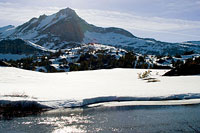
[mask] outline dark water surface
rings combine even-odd
[[[15,118],[11,120],[0,120],[0,132],[3,133],[9,132],[14,133],[32,133],[65,132],[114,132],[153,132],[151,133],[158,132],[200,132],[200,105],[190,105],[186,106],[133,106],[111,107],[100,107],[80,109],[66,109],[47,112],[36,116],[23,117],[19,118]]]

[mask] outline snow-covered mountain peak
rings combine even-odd
[[[27,22],[21,25],[16,28],[18,30],[15,32],[15,36],[17,33],[17,37],[20,34],[20,38],[21,37],[21,33],[24,34],[22,33],[26,33],[26,34],[31,32],[32,33],[36,31],[38,32],[38,34],[42,33],[44,30],[53,25],[57,24],[61,25],[60,24],[64,23],[64,21],[68,20],[68,21],[72,18],[78,18],[78,16],[75,11],[69,8],[65,8],[67,9],[63,9],[56,13],[48,16],[44,14],[39,16],[38,18],[33,18]],[[20,33],[18,32],[22,32]],[[34,36],[30,36],[32,37]],[[26,39],[28,39],[27,37]],[[31,39],[33,38],[29,38]]]
[[[57,13],[55,14],[60,15],[64,15],[73,16],[77,16],[76,12],[74,12],[76,11],[72,9],[68,7],[68,8],[63,9],[61,10]]]
[[[41,30],[42,27],[43,31],[45,29],[52,25],[56,24],[57,23],[64,23],[64,22],[58,22],[62,20],[64,21],[69,20],[69,19],[78,17],[78,16],[75,11],[69,8],[65,8],[67,9],[63,9],[56,13],[48,16],[44,14],[44,15],[39,16],[39,18],[32,18],[29,22],[32,24],[39,24],[39,26],[35,29]]]
[[[123,29],[114,27],[106,28],[98,27],[94,25],[88,23],[84,20],[78,16],[74,10],[70,8],[65,8],[54,14],[48,16],[46,15],[42,15],[37,18],[33,18],[29,21],[15,28],[11,26],[0,28],[0,39],[7,39],[5,38],[14,39],[18,38],[29,41],[44,47],[51,50],[64,49],[68,48],[72,46],[76,46],[76,44],[93,43],[97,43],[106,45],[110,45],[131,50],[135,52],[143,54],[164,55],[170,55],[181,54],[187,51],[193,51],[196,53],[200,53],[200,47],[199,45],[184,43],[168,43],[159,41],[152,39],[139,38],[135,36],[131,33]]]

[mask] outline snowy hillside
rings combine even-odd
[[[184,42],[185,44],[196,45],[200,45],[200,41],[187,41],[189,42]]]
[[[73,48],[69,49],[61,50],[65,53],[62,53],[59,57],[54,59],[50,59],[51,63],[52,61],[52,66],[59,70],[63,70],[59,68],[61,66],[59,61],[61,60],[65,60],[69,63],[78,63],[77,61],[79,60],[81,55],[88,53],[91,55],[95,56],[93,57],[98,57],[99,51],[106,51],[102,54],[105,54],[113,56],[117,59],[120,59],[120,57],[125,57],[125,54],[129,52],[123,49],[117,48],[113,46],[101,45],[103,44],[90,43],[92,44],[87,44],[81,45],[78,47]],[[179,62],[183,62],[183,63],[188,59],[194,59],[199,57],[200,55],[200,54],[181,55],[178,55],[181,57],[171,56],[167,56],[159,57],[152,55],[143,56],[142,54],[135,53],[136,60],[135,64],[136,63],[134,67],[131,68],[138,68],[136,64],[139,63],[139,58],[144,58],[144,62],[149,65],[148,66],[147,68],[151,68],[149,67],[155,65],[162,67],[165,66],[169,68],[173,68],[174,63]],[[69,71],[69,69],[65,69],[65,71]],[[130,59],[129,61],[131,62]]]
[[[191,100],[186,101],[183,99],[197,99],[192,101],[198,103],[200,98],[200,92],[199,85],[200,76],[169,77],[165,77],[159,76],[168,70],[151,70],[150,78],[156,78],[157,82],[147,82],[147,80],[138,79],[138,74],[146,71],[142,69],[122,69],[102,70],[79,72],[61,73],[49,74],[18,69],[16,68],[0,67],[0,105],[11,104],[24,103],[23,105],[25,106],[32,103],[34,101],[42,105],[54,108],[69,107],[76,107],[98,103],[110,101],[149,101],[172,100],[184,100],[178,104],[187,103],[191,103]]]
[[[60,61],[66,60],[69,63],[78,63],[77,61],[79,60],[81,55],[88,53],[96,57],[98,57],[98,51],[105,51],[104,55],[105,54],[108,54],[112,56],[115,56],[116,59],[118,59],[123,56],[128,52],[122,49],[118,49],[114,47],[110,46],[103,45],[99,44],[94,44],[94,43],[92,44],[87,44],[81,45],[78,47],[73,48],[69,49],[63,49],[62,52],[63,52],[58,58],[50,59],[51,63],[52,62],[51,66],[55,67],[58,70],[63,70],[67,72],[69,71],[69,67],[68,65],[67,69],[61,69]]]
[[[110,45],[126,49],[127,50],[132,50],[136,53],[144,54],[159,55],[170,55],[181,54],[187,51],[193,51],[196,53],[200,53],[200,46],[192,43],[170,43],[157,41],[153,39],[149,39],[141,38],[136,37],[129,32],[123,29],[111,27],[112,28],[107,28],[97,27],[93,25],[88,23],[77,15],[75,11],[69,8],[65,8],[67,9],[63,9],[56,13],[48,16],[46,15],[42,15],[37,18],[33,18],[29,21],[15,28],[11,26],[0,28],[0,39],[4,39],[8,38],[13,39],[20,38],[41,46],[47,49],[54,50],[70,48],[74,47],[81,44],[93,43],[97,43],[106,45]]]
[[[10,25],[6,26],[0,28],[0,33],[5,32],[9,30],[14,29],[14,26]]]
[[[65,49],[54,51],[56,50],[50,50],[36,44],[26,41],[26,45],[36,49],[44,52],[44,54],[37,54],[31,49],[32,54],[26,55],[28,54],[17,54],[15,53],[11,54],[8,50],[6,54],[4,49],[0,49],[0,52],[2,52],[5,54],[0,54],[0,59],[6,59],[8,63],[9,63],[13,66],[24,69],[29,70],[44,72],[65,72],[74,71],[95,70],[101,69],[122,68],[134,68],[151,69],[149,68],[156,69],[169,69],[174,68],[186,62],[188,59],[193,60],[199,57],[199,54],[195,54],[191,51],[184,54],[185,55],[167,56],[144,55],[127,51],[123,49],[112,46],[105,45],[93,43],[79,45],[76,47]],[[19,53],[19,50],[15,51]],[[22,58],[22,60],[18,60]]]
[[[198,45],[191,43],[170,43],[157,41],[153,39],[147,39],[134,37],[130,37],[124,36],[120,34],[114,33],[99,33],[86,31],[85,34],[84,43],[88,43],[91,42],[103,44],[110,45],[122,48],[129,50],[133,50],[134,52],[142,54],[159,55],[169,55],[182,54],[187,51],[193,51],[196,53],[200,53],[200,45]]]

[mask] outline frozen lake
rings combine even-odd
[[[19,118],[15,118],[11,120],[4,120],[0,121],[0,132],[7,132],[20,133],[27,132],[31,133],[50,132],[200,132],[200,105],[171,106],[153,106],[149,105],[147,106],[131,106],[109,107],[104,107],[106,106],[80,109],[63,109],[51,111],[35,116],[23,117]]]

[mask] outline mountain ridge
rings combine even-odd
[[[172,55],[184,53],[186,51],[193,51],[196,53],[200,53],[200,46],[186,43],[170,43],[158,41],[154,39],[140,38],[135,36],[131,33],[123,29],[115,27],[104,28],[93,25],[88,23],[83,19],[78,16],[74,10],[70,8],[65,8],[67,9],[63,9],[56,13],[48,16],[46,15],[42,15],[37,18],[32,18],[27,22],[15,28],[10,26],[10,30],[8,27],[6,30],[0,30],[0,38],[3,39],[10,38],[8,39],[16,38],[20,38],[24,40],[27,40],[34,43],[44,47],[50,49],[56,50],[65,48],[74,47],[74,45],[88,43],[97,43],[107,45],[111,45],[117,47],[124,48],[128,50],[132,50],[135,52],[143,54],[166,55]]]

